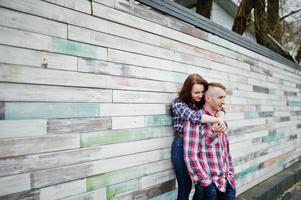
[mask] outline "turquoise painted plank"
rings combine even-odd
[[[59,118],[63,118],[84,117],[94,117],[99,116],[99,104],[93,103],[42,103],[20,102],[5,102],[5,120],[32,119],[38,119]]]
[[[244,119],[247,119],[258,118],[258,113],[256,112],[245,112],[244,115]]]
[[[301,107],[301,102],[297,101],[288,101],[288,106],[299,107]]]
[[[107,59],[107,50],[106,48],[98,47],[82,43],[72,41],[64,39],[52,37],[51,42],[51,50],[64,54],[68,54],[78,56],[86,57],[90,58],[105,59],[103,60]]]
[[[276,90],[274,89],[269,88],[268,91],[269,94],[271,94],[275,95],[276,94]]]
[[[144,125],[145,127],[152,126],[165,126],[172,125],[172,119],[170,115],[156,115],[152,116],[145,116],[144,121]]]
[[[174,190],[170,191],[166,193],[164,193],[155,197],[148,199],[151,200],[173,200],[177,199],[177,190]]]

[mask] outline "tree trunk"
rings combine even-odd
[[[256,2],[256,0],[242,0],[239,6],[238,10],[236,14],[232,28],[232,32],[233,31],[241,35],[243,34],[247,26],[247,21],[251,13],[251,11],[254,7]]]
[[[267,21],[270,31],[269,29],[269,33],[276,39],[279,43],[281,38],[280,33],[280,26],[279,21],[280,23],[279,14],[279,0],[267,0]]]
[[[265,0],[257,0],[255,4],[254,10],[255,28],[255,34],[257,42],[257,43],[267,47],[266,39],[267,37],[268,32],[267,30],[268,24],[266,23],[265,4]]]
[[[298,48],[297,54],[295,58],[298,63],[300,63],[301,59],[301,42],[299,45],[299,50]]]
[[[211,15],[212,5],[213,0],[197,0],[196,11],[198,14],[202,15],[207,18],[210,19]]]

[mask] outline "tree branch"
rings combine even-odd
[[[292,15],[301,11],[301,7],[300,9],[293,11],[281,17],[280,20],[282,20]]]

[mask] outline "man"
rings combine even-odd
[[[188,121],[184,123],[184,158],[190,176],[195,185],[195,191],[199,200],[229,200],[235,199],[236,192],[235,187],[234,171],[229,148],[229,143],[226,131],[222,132],[218,132],[214,131],[214,125],[207,123],[199,125]],[[222,84],[213,82],[208,85],[208,89],[205,94],[205,104],[201,110],[203,114],[207,114],[213,116],[215,115],[217,111],[221,110],[224,104],[225,94],[225,88]]]

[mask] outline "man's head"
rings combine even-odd
[[[224,101],[226,93],[225,90],[227,89],[222,84],[214,82],[212,82],[208,84],[208,89],[205,94],[205,106],[207,110],[211,112],[215,112],[221,109],[224,104]]]

